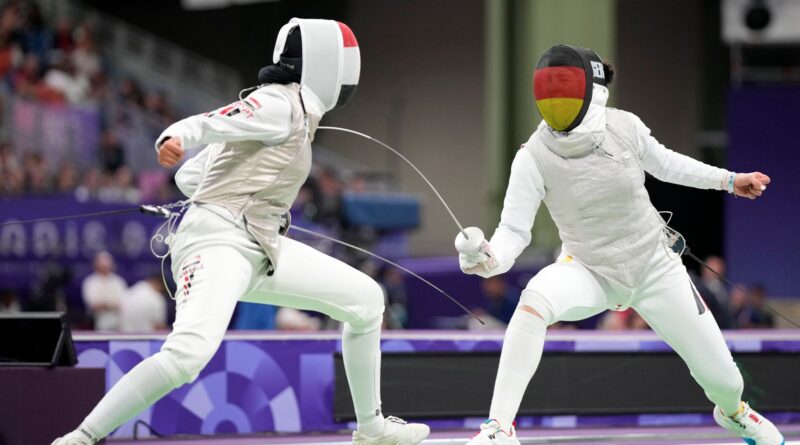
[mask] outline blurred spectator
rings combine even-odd
[[[44,78],[44,84],[53,90],[57,91],[69,102],[73,104],[78,104],[82,103],[89,97],[91,85],[87,76],[82,74],[77,71],[71,59],[62,54],[54,53],[52,57],[52,64],[51,68],[46,74]]]
[[[57,92],[50,89],[43,84],[42,79],[42,70],[40,60],[31,54],[25,56],[20,66],[14,69],[8,78],[11,88],[21,97],[26,99],[37,100],[48,102],[58,102],[62,100],[61,95]]]
[[[707,267],[702,267],[700,277],[701,282],[715,297],[719,304],[729,307],[729,302],[728,289],[726,284],[720,277]],[[705,259],[706,264],[720,275],[724,276],[726,272],[726,265],[724,259],[718,256],[710,256]]]
[[[158,273],[139,281],[126,291],[120,303],[120,330],[126,332],[149,332],[167,328],[167,302],[164,294],[165,289],[162,278]]]
[[[702,267],[701,270],[698,290],[708,306],[721,328],[726,329],[731,327],[730,314],[730,300],[728,288],[725,282],[716,274],[707,267]],[[706,264],[720,275],[724,276],[726,272],[726,265],[724,259],[718,256],[710,256],[705,259]]]
[[[650,328],[646,321],[642,318],[640,314],[634,310],[630,316],[628,325],[631,330],[646,330]]]
[[[46,157],[39,153],[30,153],[25,156],[24,165],[26,191],[35,194],[42,194],[50,191],[49,179],[47,161]]]
[[[53,33],[47,28],[40,8],[37,2],[33,1],[19,2],[23,19],[23,26],[21,30],[21,45],[24,52],[29,54],[33,54],[41,60],[45,59],[53,45]]]
[[[109,79],[105,72],[100,71],[88,77],[90,88],[87,100],[92,103],[99,104],[103,103],[109,96]]]
[[[577,330],[580,328],[579,327],[576,323],[572,322],[557,322],[547,327],[549,331],[554,330]]]
[[[74,164],[71,160],[65,160],[59,168],[56,178],[55,190],[59,193],[70,193],[74,191],[78,184],[79,174]]]
[[[0,313],[13,313],[22,311],[18,299],[13,289],[4,289],[0,291]]]
[[[97,199],[101,184],[101,173],[96,169],[92,169],[84,173],[82,182],[77,188],[75,192],[75,196],[77,200],[82,202]]]
[[[705,303],[708,309],[712,314],[720,329],[730,329],[734,327],[733,319],[732,319],[730,307],[730,297],[726,295],[727,304],[720,303],[717,295],[706,287],[702,279],[690,272],[690,277],[699,294]]]
[[[729,309],[731,316],[731,327],[735,329],[743,326],[742,320],[745,318],[748,311],[748,296],[743,285],[740,284],[732,287],[730,294],[730,304]]]
[[[135,204],[139,202],[140,195],[139,191],[134,182],[134,176],[131,170],[126,165],[118,169],[115,174],[106,174],[102,176],[102,186],[98,191],[98,197],[100,201],[114,203],[128,203]]]
[[[645,330],[650,328],[645,321],[634,309],[630,308],[624,311],[614,311],[610,310],[605,312],[597,327],[598,329],[605,330],[621,331],[624,330]]]
[[[615,331],[628,330],[627,322],[628,314],[618,311],[609,311],[611,310],[605,312],[597,326],[597,329]]]
[[[4,76],[8,74],[14,66],[18,64],[22,54],[19,44],[21,37],[19,32],[20,18],[18,8],[11,4],[5,4],[0,11],[0,76]]]
[[[351,172],[345,172],[344,176],[345,178],[345,190],[350,193],[363,193],[367,192],[367,183],[366,179],[362,176]]]
[[[66,54],[70,53],[74,49],[73,28],[72,21],[67,17],[60,17],[57,22],[54,34],[54,43],[53,48]]]
[[[3,142],[0,146],[0,195],[14,195],[24,193],[25,181],[24,175],[19,160],[13,151],[11,145]]]
[[[337,175],[336,171],[328,167],[324,167],[319,169],[310,185],[313,195],[313,204],[316,211],[312,216],[313,221],[320,223],[337,224],[340,216],[341,200],[341,194],[343,186]]]
[[[384,314],[386,326],[391,329],[402,329],[407,325],[408,319],[408,308],[407,310],[408,299],[403,274],[397,269],[393,267],[385,267],[382,272],[382,277],[381,281],[386,297],[387,309]]]
[[[510,288],[503,276],[494,276],[480,281],[483,295],[485,299],[488,315],[507,325],[516,309],[519,293],[517,289]]]
[[[118,91],[118,98],[122,104],[134,107],[140,107],[143,103],[143,94],[137,82],[134,79],[128,78],[121,81]]]
[[[74,35],[75,48],[71,53],[71,60],[74,65],[76,72],[80,75],[90,78],[101,72],[102,66],[102,60],[96,48],[95,42],[91,27],[88,22],[84,22],[75,30]]]
[[[747,328],[773,328],[775,324],[773,315],[766,306],[766,301],[767,297],[765,287],[760,284],[756,284],[750,287],[749,300],[749,304],[743,314],[742,327]]]
[[[163,93],[151,92],[145,96],[144,103],[144,108],[146,112],[158,125],[165,126],[174,121],[175,117],[169,106],[166,96]]]
[[[105,130],[102,135],[98,154],[99,156],[100,165],[104,172],[110,173],[114,173],[125,164],[125,153],[122,145],[113,132],[109,130]]]
[[[95,330],[118,330],[120,326],[120,304],[128,286],[122,277],[114,273],[114,259],[108,252],[100,252],[95,256],[94,265],[95,272],[85,278],[82,287],[83,299],[90,313],[95,318]]]

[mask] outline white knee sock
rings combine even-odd
[[[179,365],[168,353],[160,352],[141,362],[117,382],[85,419],[81,427],[97,439],[104,438],[122,424],[133,418],[182,383],[180,376],[181,372]]]
[[[381,412],[380,381],[380,366],[381,362],[380,339],[381,328],[379,327],[367,333],[356,333],[349,330],[345,324],[342,343],[342,352],[345,369],[354,405],[358,426],[358,431],[368,436],[378,436],[383,432],[384,418]]]
[[[504,339],[494,390],[489,417],[498,421],[503,429],[508,431],[516,415],[525,391],[539,364],[543,350],[547,324],[542,318],[525,311],[517,310],[514,314],[508,326]]]

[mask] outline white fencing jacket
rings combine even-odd
[[[158,143],[169,137],[180,137],[185,148],[209,144],[198,156],[186,162],[176,175],[176,184],[196,204],[208,206],[235,223],[240,224],[255,238],[276,266],[280,251],[280,238],[278,234],[284,213],[288,212],[311,168],[311,143],[319,121],[324,113],[322,104],[310,90],[304,89],[301,104],[299,84],[269,85],[260,88],[243,100],[202,115],[193,116],[178,122],[167,128],[159,138]]]
[[[507,271],[530,242],[534,218],[541,202],[545,202],[558,228],[564,251],[589,269],[628,289],[634,288],[659,241],[664,223],[651,203],[644,185],[646,171],[661,181],[704,189],[725,189],[731,172],[708,165],[668,149],[657,141],[638,117],[631,113],[611,108],[603,108],[601,112],[588,115],[583,124],[569,133],[558,133],[543,122],[518,152],[513,162],[500,223],[489,243],[500,266],[481,276],[496,275]]]

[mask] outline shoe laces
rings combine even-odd
[[[385,420],[389,422],[390,422],[402,425],[406,425],[407,423],[406,421],[400,418],[393,416],[388,416]]]
[[[729,417],[736,425],[744,431],[748,431],[752,425],[760,425],[762,421],[760,417],[746,402],[743,402],[741,407],[734,416]]]
[[[509,437],[512,437],[516,424],[515,420],[512,423],[512,427],[510,431],[511,432],[503,430],[499,421],[495,419],[490,418],[480,424],[480,430],[472,438],[476,437],[480,434],[485,430],[493,429],[493,431],[488,435],[493,436],[499,432],[503,432],[505,434]]]

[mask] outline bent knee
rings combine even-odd
[[[516,309],[525,312],[529,313],[543,320],[544,320],[544,318],[537,310],[530,306],[520,303],[517,307]]]
[[[537,291],[527,289],[522,292],[517,309],[530,313],[537,316],[545,321],[549,325],[555,322],[551,304],[543,294]]]
[[[365,280],[358,287],[358,298],[355,304],[348,311],[350,315],[344,321],[348,330],[352,332],[360,333],[369,332],[381,326],[383,319],[383,315],[385,308],[385,298],[383,288],[374,280],[364,275]]]
[[[168,380],[176,387],[193,382],[212,358],[218,348],[219,344],[215,343],[200,335],[192,334],[185,334],[180,336],[170,337],[163,345],[159,355],[164,357],[159,359]]]

